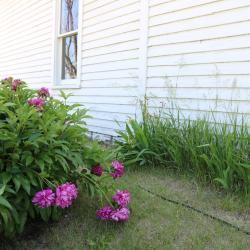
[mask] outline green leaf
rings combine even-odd
[[[0,212],[2,216],[3,220],[6,226],[7,224],[8,226],[9,218],[9,214],[8,210],[4,208],[0,208]]]
[[[5,207],[10,209],[11,211],[12,207],[11,204],[2,196],[0,196],[0,205],[4,206]]]
[[[20,233],[23,231],[25,223],[26,223],[27,219],[27,212],[22,212],[20,215],[20,224],[17,224],[20,226],[17,227],[17,231]]]
[[[29,154],[26,158],[26,163],[25,161],[26,166],[29,166],[33,161],[33,157],[30,155]]]
[[[239,165],[245,168],[250,170],[250,164],[246,164],[242,163]]]
[[[30,195],[30,182],[26,179],[23,177],[19,180],[21,180],[21,184],[24,190]]]
[[[15,221],[15,223],[20,224],[20,217],[15,207],[12,207],[12,215]]]
[[[6,172],[5,172],[1,174],[1,178],[3,183],[5,184],[9,184],[7,183],[11,180],[12,176],[10,173]]]
[[[44,209],[40,209],[40,213],[43,220],[46,222],[49,220],[51,213],[51,208],[42,208]]]
[[[14,177],[13,179],[14,185],[15,183],[15,188],[16,192],[18,192],[20,188],[21,184],[20,178],[23,178],[20,176],[16,176],[18,177]]]
[[[41,172],[44,172],[44,169],[45,165],[43,160],[40,159],[36,161],[41,170]]]
[[[0,189],[0,197],[4,192],[6,187],[5,183]]]

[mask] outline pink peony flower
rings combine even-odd
[[[19,79],[17,79],[13,81],[11,85],[11,90],[16,91],[17,87],[22,84],[22,81]]]
[[[124,208],[120,208],[111,212],[109,216],[110,216],[110,220],[117,221],[115,222],[123,221],[127,221],[129,218],[130,212],[128,208],[122,207]]]
[[[71,183],[66,183],[61,185],[56,188],[56,201],[55,199],[56,206],[63,208],[69,207],[76,198],[78,193],[77,189],[75,185]]]
[[[45,208],[49,207],[53,205],[55,200],[55,195],[51,189],[47,189],[40,191],[36,193],[32,200],[32,204],[33,203],[39,207],[41,208]]]
[[[124,172],[124,166],[118,161],[113,161],[112,164],[113,172],[110,174],[113,178],[114,179],[121,177],[122,177],[122,176]]]
[[[91,174],[98,176],[101,176],[103,172],[103,169],[101,165],[95,165],[97,166],[93,166],[91,170]]]
[[[45,87],[42,87],[39,91],[38,89],[38,93],[39,97],[49,97],[50,96],[49,89]]]
[[[105,220],[110,220],[110,215],[113,211],[112,207],[108,206],[104,206],[106,207],[101,208],[96,211],[96,215],[98,219]]]
[[[31,106],[36,106],[34,107],[41,108],[44,104],[44,100],[40,98],[33,98],[28,100],[28,104]]]
[[[117,203],[120,208],[122,208],[128,205],[128,204],[130,200],[130,192],[129,194],[128,190],[124,190],[124,191],[117,190],[116,194],[114,196],[113,194],[112,200]]]

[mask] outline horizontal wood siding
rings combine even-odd
[[[193,118],[206,114],[212,110],[218,117],[218,121],[227,112],[231,113],[250,114],[250,1],[240,0],[215,1],[213,0],[190,0],[174,1],[150,0],[149,23],[147,93],[150,107],[153,111],[157,107],[169,107],[173,104],[175,108],[179,107],[186,115],[190,115]]]
[[[53,30],[52,25],[52,19],[53,15],[52,10],[52,0],[46,0],[39,1],[31,0],[13,0],[11,1],[1,1],[0,6],[1,11],[0,20],[0,77],[6,77],[10,75],[14,77],[23,79],[34,86],[43,86],[51,84],[52,68],[52,34]]]
[[[103,1],[88,1],[84,7],[83,20],[82,53],[82,89],[76,93],[76,100],[88,107],[93,118],[88,120],[90,130],[103,133],[114,134],[116,129],[123,129],[126,120],[128,116],[135,117],[135,106],[137,99],[138,65],[139,32],[140,6],[138,0],[119,0],[115,1],[111,0],[105,0]]]

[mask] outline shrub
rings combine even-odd
[[[123,140],[117,144],[119,144],[118,150],[125,165],[133,165],[138,164],[142,166],[154,166],[169,167],[173,168],[177,171],[187,171],[196,176],[203,181],[215,183],[225,190],[250,192],[250,137],[248,125],[242,117],[240,125],[236,117],[229,117],[232,124],[220,124],[210,123],[215,121],[206,116],[204,118],[193,121],[181,114],[181,112],[174,113],[173,108],[168,111],[161,110],[158,114],[149,114],[147,107],[143,106],[142,110],[143,116],[142,122],[130,119],[126,125],[126,130],[119,133]]]
[[[61,213],[61,209],[55,206],[42,209],[32,204],[32,198],[39,190],[48,190],[44,193],[40,193],[40,197],[47,194],[48,199],[52,199],[51,192],[58,186],[67,182],[77,183],[78,187],[85,186],[92,195],[97,193],[105,195],[106,190],[100,178],[97,182],[94,176],[90,174],[90,169],[91,164],[100,163],[105,166],[107,159],[105,159],[106,155],[100,147],[96,144],[90,144],[86,135],[86,131],[84,119],[87,117],[86,113],[86,109],[80,108],[79,105],[67,105],[67,95],[61,92],[62,101],[50,97],[48,90],[44,87],[38,91],[28,89],[24,81],[8,78],[1,81],[0,90],[0,232],[7,236],[22,232],[25,224],[28,218],[41,218],[46,221],[50,219],[57,219]]]

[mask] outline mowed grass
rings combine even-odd
[[[187,203],[242,227],[246,230],[250,231],[250,211],[249,200],[218,193],[205,187],[202,187],[187,177],[177,177],[164,170],[149,169],[145,170],[138,170],[128,171],[124,177],[116,183],[118,188],[128,188],[132,195],[132,199],[130,205],[131,211],[131,217],[128,222],[121,224],[108,223],[99,221],[95,218],[95,211],[98,206],[98,202],[94,199],[90,201],[89,198],[80,195],[76,203],[59,222],[49,224],[41,223],[31,226],[23,236],[11,241],[0,241],[0,249],[16,249],[20,250],[27,249],[71,249],[78,250],[92,249],[96,250],[103,249],[126,250],[141,249],[145,250],[174,249],[238,249],[240,250],[249,249],[250,243],[250,237],[236,230],[188,209],[167,202],[140,189],[137,185],[139,184],[152,191],[172,199],[179,200]]]

